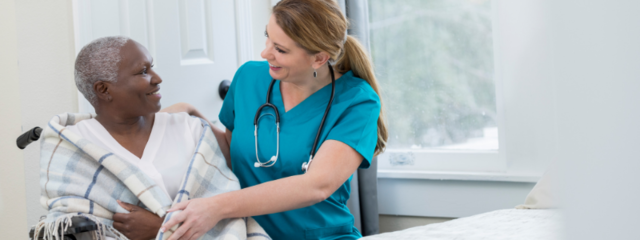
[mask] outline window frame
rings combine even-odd
[[[378,172],[380,177],[391,176],[396,176],[400,173],[404,172],[406,173],[419,171],[428,172],[483,172],[506,173],[508,164],[506,156],[507,146],[507,131],[505,122],[503,88],[503,81],[501,67],[500,35],[498,3],[497,0],[492,0],[491,4],[493,47],[494,73],[494,83],[496,98],[496,107],[498,134],[498,150],[451,150],[429,149],[391,149],[387,148],[383,153],[378,156]]]

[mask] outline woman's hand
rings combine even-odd
[[[177,224],[182,223],[170,237],[168,240],[179,240],[177,239],[186,240],[197,239],[203,235],[211,229],[223,218],[215,213],[220,213],[219,209],[216,209],[212,198],[199,198],[179,203],[172,207],[168,212],[179,210],[183,210],[183,211],[174,215],[162,226],[161,231],[164,232]]]
[[[182,102],[181,103],[177,103],[165,108],[159,111],[162,112],[175,113],[184,112],[188,113],[190,115],[194,115],[194,111],[197,111],[191,104]]]
[[[164,219],[140,207],[127,203],[119,201],[117,202],[124,208],[131,213],[114,213],[113,218],[114,222],[113,227],[131,240],[144,240],[155,239],[159,229]]]

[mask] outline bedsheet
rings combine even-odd
[[[482,239],[501,240],[511,239],[524,240],[552,240],[561,239],[562,224],[561,221],[561,215],[558,210],[546,209],[504,209],[457,219],[445,222],[415,227],[399,231],[369,236],[362,239],[368,240],[388,240],[411,239],[448,240],[478,240]]]

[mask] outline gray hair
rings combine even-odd
[[[97,39],[83,47],[76,59],[74,72],[76,85],[78,89],[91,104],[95,106],[97,102],[97,96],[93,89],[93,85],[98,81],[117,82],[118,64],[121,61],[120,52],[121,47],[130,39],[122,36],[111,36]]]

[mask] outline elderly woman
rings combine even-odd
[[[166,238],[165,234],[158,231],[165,217],[169,219],[173,213],[165,214],[172,204],[195,198],[212,196],[220,193],[239,189],[239,182],[227,167],[208,122],[184,113],[172,113],[160,112],[160,86],[162,79],[153,71],[153,59],[145,47],[130,39],[123,37],[106,37],[94,41],[83,48],[77,57],[75,69],[76,83],[79,90],[95,108],[97,115],[63,114],[54,117],[45,130],[41,153],[43,204],[50,210],[47,218],[38,224],[38,233],[53,235],[57,234],[56,228],[68,226],[67,220],[80,215],[97,223],[103,229],[96,234],[118,238],[141,239]],[[230,235],[242,239],[247,239],[247,220],[251,226],[256,226],[259,235],[263,233],[251,219],[230,219],[207,233],[206,240]]]

